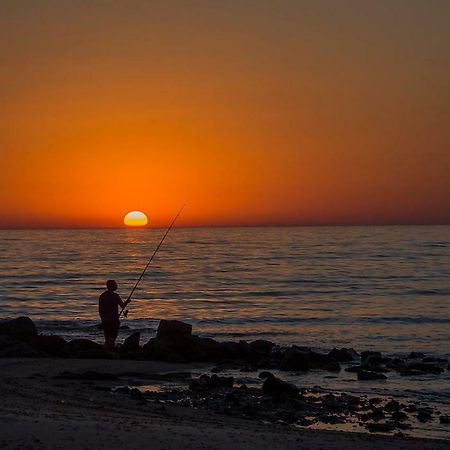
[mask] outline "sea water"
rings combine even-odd
[[[297,344],[323,349],[341,346],[395,352],[420,351],[450,356],[450,226],[366,227],[189,228],[174,228],[164,243],[135,292],[126,324],[151,335],[160,318],[174,318],[192,323],[195,334],[223,339],[269,339],[281,344]],[[98,298],[107,279],[117,279],[121,297],[126,299],[163,234],[163,229],[93,229],[89,230],[0,230],[0,318],[29,315],[41,329],[69,336],[96,334],[94,325],[98,322]]]
[[[298,344],[322,351],[344,346],[362,350],[378,350],[390,355],[403,355],[419,350],[429,356],[450,357],[450,226],[418,226],[372,227],[357,227],[189,228],[173,229],[136,290],[119,341],[134,330],[142,331],[144,341],[154,334],[159,320],[173,318],[191,323],[195,334],[223,340],[269,339],[280,345]],[[85,230],[0,230],[0,318],[30,315],[41,332],[59,334],[66,338],[85,337],[101,341],[101,332],[98,328],[98,297],[107,279],[116,279],[122,299],[127,297],[165,231],[161,229],[93,229]],[[280,375],[298,385],[375,395],[396,396],[423,406],[433,406],[443,413],[450,413],[450,370],[440,374],[406,378],[390,371],[387,381],[357,382],[355,374],[343,372],[334,376],[322,371],[300,375],[285,373]],[[432,424],[416,424],[410,433],[424,436],[449,437],[449,429],[435,418]]]

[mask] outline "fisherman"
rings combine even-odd
[[[113,351],[115,347],[115,343],[118,333],[120,324],[119,317],[119,306],[123,309],[132,301],[128,299],[124,302],[116,291],[118,287],[115,280],[108,280],[106,283],[107,290],[100,295],[99,300],[99,313],[102,323],[105,340],[105,349],[108,350]]]

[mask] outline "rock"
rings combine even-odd
[[[425,357],[427,358],[423,358],[422,361],[424,363],[432,363],[443,364],[447,364],[448,362],[449,361],[445,358],[433,357]]]
[[[329,357],[339,362],[348,362],[356,360],[358,357],[358,353],[352,348],[340,348],[342,349],[333,348],[328,354]]]
[[[88,339],[75,339],[68,342],[57,354],[57,356],[70,358],[71,357],[81,357],[86,356],[86,353],[96,351],[100,354],[107,353],[100,344],[94,342]]]
[[[385,410],[389,412],[395,412],[400,410],[400,403],[393,399],[392,398],[389,402],[388,401],[384,407]]]
[[[385,433],[393,431],[395,429],[395,425],[388,423],[368,423],[364,425],[368,428],[369,432],[383,432]]]
[[[358,380],[364,381],[373,380],[386,380],[387,378],[384,374],[368,371],[362,370],[357,373],[357,376]]]
[[[409,363],[406,368],[408,370],[416,370],[425,373],[439,374],[443,372],[445,370],[440,367],[436,366],[432,364],[423,363],[419,362],[414,362],[416,363]]]
[[[37,357],[42,356],[38,351],[29,345],[25,342],[19,339],[10,336],[4,335],[0,335],[0,357]]]
[[[223,377],[213,374],[212,376],[206,375],[202,375],[197,379],[192,381],[189,387],[190,390],[198,391],[216,389],[228,388],[232,388],[234,383],[234,377]]]
[[[257,352],[266,354],[270,354],[274,345],[275,344],[270,341],[266,340],[260,340],[256,340],[249,343],[251,349]]]
[[[346,368],[345,369],[346,372],[355,373],[357,373],[361,371],[369,369],[367,365],[353,365],[355,366],[350,366]]]
[[[423,409],[422,409],[418,411],[417,417],[418,421],[424,423],[432,420],[432,416],[431,412]]]
[[[182,338],[186,339],[190,339],[192,336],[192,325],[180,321],[174,320],[161,320],[158,327],[157,332],[157,338],[178,339]]]
[[[411,351],[407,357],[407,359],[420,359],[425,358],[425,354],[421,352],[416,352],[412,351],[412,353]]]
[[[403,421],[408,419],[408,415],[405,413],[401,411],[396,411],[392,413],[392,419],[395,421]]]
[[[135,332],[125,339],[121,349],[122,352],[136,352],[140,350],[140,339],[141,333],[139,332]]]
[[[38,349],[43,351],[51,355],[54,355],[61,351],[68,343],[61,337],[56,335],[38,335]]]
[[[299,390],[295,385],[286,382],[274,376],[266,378],[262,387],[263,393],[273,396],[279,396],[283,395],[294,396],[298,396]]]
[[[446,415],[441,415],[439,418],[440,423],[442,424],[446,424],[446,425],[450,424],[450,416]]]
[[[310,361],[308,353],[301,351],[294,347],[291,347],[285,352],[282,360],[280,365],[280,369],[284,371],[309,371],[310,367]]]
[[[261,379],[264,379],[275,376],[270,372],[268,371],[263,371],[259,373],[258,377]]]
[[[16,338],[26,342],[31,346],[35,347],[37,343],[37,330],[35,325],[29,317],[23,316],[15,319],[5,320],[0,320],[0,335],[4,335]]]
[[[361,362],[364,363],[368,363],[373,365],[377,365],[382,363],[383,359],[381,352],[375,351],[364,351],[362,352],[361,353]]]

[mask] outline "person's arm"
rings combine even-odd
[[[118,294],[118,302],[119,306],[123,309],[130,303],[131,299],[128,299],[125,301],[124,302]]]

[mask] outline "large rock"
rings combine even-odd
[[[284,395],[293,396],[297,396],[300,390],[294,385],[290,383],[284,381],[274,376],[270,376],[266,378],[266,379],[262,387],[263,393],[273,396],[279,396]]]
[[[251,342],[249,344],[252,350],[257,352],[260,353],[266,354],[270,354],[275,344],[271,342],[271,341],[259,339]]]
[[[328,356],[339,362],[350,362],[355,360],[358,359],[358,353],[352,348],[340,348],[342,349],[333,348],[328,354]]]
[[[140,350],[140,336],[141,336],[140,332],[133,332],[129,337],[125,339],[121,349],[124,352],[136,352]]]
[[[330,371],[340,371],[341,369],[339,363],[333,358],[328,355],[318,353],[310,350],[308,351],[301,350],[294,346],[285,351],[280,364],[280,369],[286,371],[307,371],[310,369],[320,369]]]
[[[88,339],[75,339],[70,341],[58,352],[58,356],[63,357],[96,357],[93,355],[98,355],[106,353],[101,345],[95,342]]]
[[[385,380],[388,378],[383,374],[370,371],[360,370],[362,371],[357,372],[357,376],[358,380],[364,381],[375,380]]]
[[[37,337],[37,330],[35,325],[29,317],[23,316],[18,318],[9,320],[0,320],[0,335],[5,335],[28,341]]]
[[[5,335],[0,335],[0,357],[35,357],[42,356],[38,351],[23,341],[14,337]]]
[[[280,369],[286,371],[308,371],[311,367],[308,352],[301,351],[295,347],[291,347],[284,353],[283,358],[280,365]]]
[[[54,355],[61,351],[68,343],[61,337],[56,335],[38,335],[38,349],[43,351],[51,355]]]
[[[192,336],[192,325],[180,321],[174,320],[161,320],[158,327],[157,332],[157,338],[166,339],[190,339]]]
[[[382,363],[383,362],[383,358],[381,352],[375,351],[365,351],[361,352],[361,362],[373,365],[378,365]]]

